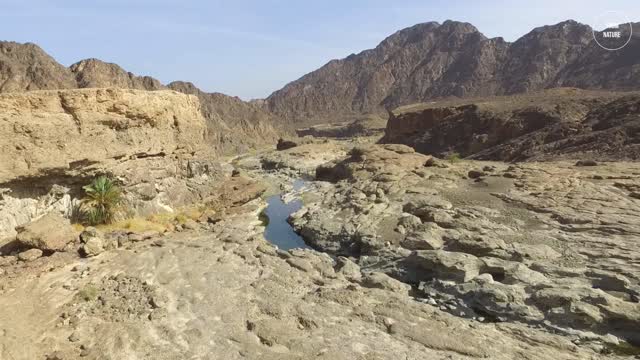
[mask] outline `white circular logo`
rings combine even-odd
[[[609,51],[613,51],[622,49],[629,43],[632,38],[633,33],[632,24],[628,19],[624,13],[617,11],[607,11],[598,17],[593,27],[593,37],[597,44],[602,48]]]

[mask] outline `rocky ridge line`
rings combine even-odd
[[[640,35],[634,34],[630,43],[619,51],[604,51],[593,41],[592,30],[589,26],[572,21],[536,28],[511,44],[501,38],[487,38],[472,25],[464,22],[446,21],[441,24],[434,22],[420,24],[398,31],[384,40],[375,48],[337,60],[332,60],[322,67],[290,83],[267,98],[268,109],[290,122],[300,125],[335,122],[365,113],[383,113],[398,106],[435,99],[453,97],[478,97],[522,93],[557,87],[574,87],[592,89],[636,90],[640,71],[640,64],[636,55],[640,50]]]

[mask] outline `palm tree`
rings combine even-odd
[[[82,200],[80,206],[81,211],[84,215],[87,221],[92,225],[111,223],[115,218],[122,200],[122,194],[120,188],[111,180],[104,176],[100,176],[92,181],[91,184],[84,186],[85,196]]]

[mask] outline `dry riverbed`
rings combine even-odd
[[[639,234],[638,165],[610,163],[586,168],[567,163],[510,165],[499,163],[433,161],[402,146],[364,146],[352,152],[348,143],[306,144],[283,151],[237,158],[232,163],[242,176],[263,182],[263,188],[287,193],[294,179],[310,179],[319,165],[322,181],[309,181],[300,196],[305,204],[289,221],[316,250],[279,250],[263,238],[264,224],[260,217],[266,203],[260,196],[227,197],[232,204],[224,214],[212,215],[181,231],[158,234],[85,259],[72,252],[58,252],[28,262],[2,256],[0,291],[0,359],[432,359],[582,359],[625,358],[636,350],[624,341],[636,341],[632,330],[640,327],[638,296],[640,256],[636,249]],[[241,194],[249,183],[234,190]]]

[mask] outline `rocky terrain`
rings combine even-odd
[[[610,160],[640,160],[640,118],[638,114],[640,107],[640,95],[635,92],[597,92],[566,88],[560,88],[531,94],[463,100],[440,101],[401,107],[391,112],[384,137],[381,142],[407,144],[423,154],[432,154],[442,157],[453,154],[476,159],[509,161],[567,159]]]
[[[640,270],[636,248],[640,222],[639,184],[640,170],[637,163],[610,163],[598,166],[576,166],[572,163],[531,163],[511,166],[503,163],[467,161],[446,162],[413,152],[411,148],[401,145],[369,145],[354,148],[349,155],[316,168],[316,179],[326,181],[304,195],[306,206],[291,217],[292,226],[316,249],[351,259],[365,272],[381,272],[412,286],[411,294],[420,301],[455,315],[486,323],[519,323],[567,335],[574,343],[595,349],[603,349],[622,340],[639,345],[637,329],[640,324]]]
[[[440,98],[455,97],[479,97],[520,93],[556,87],[572,87],[595,89],[635,90],[640,76],[640,65],[636,55],[640,50],[639,35],[633,33],[633,40],[624,48],[616,52],[603,50],[593,40],[592,30],[589,26],[572,21],[536,28],[511,44],[501,38],[487,38],[471,24],[453,21],[441,23],[431,22],[416,25],[399,31],[385,39],[375,48],[337,60],[332,60],[321,68],[306,75],[270,95],[267,100],[269,110],[291,122],[303,125],[334,122],[365,113],[381,113],[399,106]]]
[[[531,92],[559,85],[624,90],[637,86],[637,38],[621,52],[602,54],[586,37],[592,30],[573,21],[536,29],[514,43],[485,38],[469,23],[423,23],[396,33],[371,50],[330,63],[262,101],[246,102],[223,94],[203,92],[188,81],[164,85],[152,78],[130,74],[117,65],[90,58],[65,69],[34,44],[0,43],[0,359],[456,359],[627,359],[640,357],[640,165],[639,95],[633,92],[589,91],[567,88]],[[78,212],[87,184],[104,174],[123,194],[113,221],[93,227]],[[273,245],[279,237],[266,210],[272,198],[301,205],[286,212],[289,232],[299,234],[308,246],[284,251]],[[328,123],[299,129],[297,138],[277,138],[300,124],[309,125],[321,121]],[[411,103],[391,111],[387,123],[384,110]]]
[[[58,63],[38,46],[32,43],[22,44],[14,42],[10,42],[0,41],[0,92],[12,92],[32,90],[70,88],[76,87],[76,83],[72,74],[62,65]]]
[[[310,136],[315,137],[338,138],[349,138],[375,136],[381,137],[384,133],[388,119],[375,115],[364,116],[359,117],[352,121],[337,123],[316,125],[306,128],[302,128],[296,129],[296,133],[299,137]]]
[[[85,59],[70,66],[69,71],[75,75],[78,88],[123,88],[145,90],[156,90],[167,89],[158,80],[148,76],[138,76],[126,71],[116,64],[104,62],[98,59]]]
[[[48,217],[19,228],[18,241],[35,249],[0,255],[0,356],[12,359],[115,359],[128,358],[323,359],[475,359],[621,359],[640,353],[632,344],[638,344],[640,272],[636,247],[640,210],[636,201],[640,169],[632,162],[580,168],[567,163],[533,163],[511,166],[501,163],[468,161],[442,162],[401,145],[354,145],[350,142],[314,141],[277,151],[231,159],[234,175],[221,177],[211,199],[217,199],[218,211],[172,225],[162,233],[87,228],[78,236],[69,225],[58,225],[57,236],[43,230],[57,219]],[[289,220],[316,250],[280,251],[263,238],[264,225],[259,216],[265,204],[260,196],[271,184],[287,190],[297,177],[308,181],[298,194],[306,205]],[[24,347],[24,339],[39,339]]]
[[[287,150],[236,159],[229,164],[253,179],[282,185],[318,167],[318,177],[332,182],[309,181],[300,194],[307,205],[292,217],[292,223],[313,246],[334,256],[311,250],[280,251],[263,239],[264,227],[258,216],[265,203],[258,195],[265,189],[238,176],[223,178],[219,190],[225,210],[225,216],[205,216],[163,234],[108,233],[89,228],[62,250],[43,257],[41,252],[1,256],[0,299],[0,355],[12,359],[103,359],[146,358],[305,359],[309,358],[366,359],[428,358],[433,359],[579,359],[622,358],[636,350],[620,340],[636,341],[639,273],[633,245],[637,215],[630,196],[639,171],[633,165],[579,168],[566,164],[526,165],[509,169],[498,163],[463,162],[445,165],[401,145],[369,145],[350,150],[349,143],[318,142],[297,146]],[[21,228],[19,238],[24,243],[50,235],[38,233],[41,224]],[[567,182],[555,183],[542,194],[551,174],[563,176]],[[282,166],[266,172],[259,165],[269,158]],[[82,260],[73,249],[77,247],[91,256]],[[597,200],[580,197],[606,190]],[[466,172],[482,167],[479,178]],[[611,179],[595,180],[602,173],[611,174]],[[25,338],[39,340],[22,347]],[[58,233],[53,239],[71,238]]]
[[[220,166],[219,155],[208,146],[206,121],[201,114],[197,97],[170,91],[152,92],[122,89],[76,89],[72,90],[53,90],[0,94],[0,246],[10,243],[15,235],[15,228],[52,211],[71,217],[78,200],[83,196],[82,188],[98,175],[106,174],[114,178],[126,191],[129,209],[134,214],[144,215],[167,211],[203,200],[219,177],[232,172]]]

